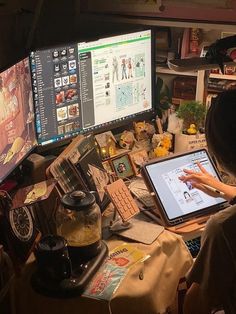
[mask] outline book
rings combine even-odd
[[[232,80],[220,79],[209,78],[208,83],[208,90],[221,91],[227,90],[236,89],[236,81]]]
[[[127,243],[124,243],[119,246],[115,248],[111,251],[109,252],[109,256],[107,260],[107,263],[111,264],[114,266],[129,268],[135,265],[136,263],[141,262],[149,258],[150,256],[143,252],[143,251],[132,245]]]
[[[106,263],[99,269],[99,270],[96,274],[91,281],[83,294],[83,296],[84,296],[97,299],[110,300],[112,296],[115,292],[119,286],[121,282],[125,276],[127,274],[128,270],[127,268],[116,267],[110,264]]]
[[[96,192],[97,198],[97,202],[103,211],[106,208],[110,201],[110,199],[107,194],[105,190],[105,186],[110,183],[110,176],[104,168],[100,157],[95,147],[90,150],[84,154],[74,166],[80,174],[80,175],[88,189],[88,190]]]

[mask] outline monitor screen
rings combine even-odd
[[[3,71],[0,74],[0,170],[0,182],[2,182],[28,154],[36,145],[36,141],[34,123],[34,112],[32,95],[32,91],[30,71],[29,58],[25,58],[19,62]]]
[[[151,30],[142,31],[104,38],[94,41],[79,43],[78,49],[79,74],[81,85],[81,117],[82,127],[84,131],[94,131],[106,127],[113,128],[121,122],[127,123],[128,118],[132,121],[137,116],[153,111],[153,88],[152,41]]]
[[[81,128],[80,117],[80,86],[78,76],[78,55],[77,44],[73,44],[64,46],[38,50],[30,53],[31,63],[32,80],[36,118],[36,132],[39,146],[57,142],[69,138],[78,134]]]
[[[100,131],[105,128],[115,128],[128,123],[128,119],[132,120],[146,113],[150,115],[154,113],[153,108],[153,83],[154,79],[152,51],[152,34],[150,29],[126,34],[99,39],[95,41],[83,42],[33,51],[30,56],[31,64],[32,80],[35,109],[36,132],[39,145],[47,145],[68,139],[80,133]]]

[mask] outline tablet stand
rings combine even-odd
[[[132,224],[130,222],[126,222],[122,221],[122,220],[117,210],[115,208],[114,210],[114,214],[111,222],[110,223],[110,228],[109,226],[110,231],[118,231],[128,229],[132,227]]]
[[[193,219],[190,220],[181,224],[175,226],[167,227],[167,229],[171,231],[180,234],[184,234],[199,231],[199,230],[204,228],[206,223],[210,216],[211,215],[207,215],[205,216]]]
[[[207,221],[210,217],[210,215],[207,215],[196,218],[194,218],[185,222],[181,223],[177,225],[171,226],[167,225],[165,218],[162,216],[158,206],[156,206],[155,211],[158,213],[163,226],[170,231],[180,234],[185,234],[199,231],[204,228]]]

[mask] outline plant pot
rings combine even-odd
[[[205,134],[198,133],[195,135],[177,134],[175,136],[174,148],[174,152],[177,153],[183,152],[195,149],[202,148],[207,146],[206,141]]]

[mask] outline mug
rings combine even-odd
[[[66,278],[69,278],[71,275],[71,262],[69,256],[67,244],[66,240],[63,237],[54,235],[46,235],[38,242],[35,248],[35,255],[39,274],[43,279],[48,280],[55,281],[59,282]]]

